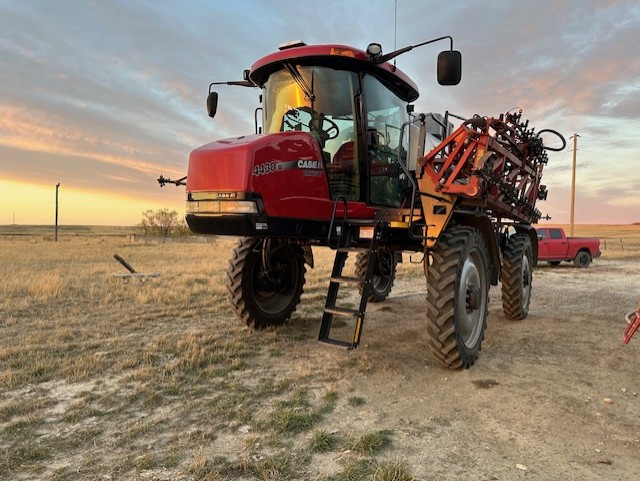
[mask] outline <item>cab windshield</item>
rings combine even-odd
[[[310,66],[290,66],[300,75],[302,82],[297,82],[291,71],[284,69],[272,74],[265,85],[265,133],[272,133],[295,130],[312,133],[320,142],[323,149],[333,155],[343,143],[354,139],[355,126],[354,119],[354,98],[357,91],[358,77],[352,72],[331,69],[326,67]],[[305,92],[304,84],[310,92]]]
[[[264,123],[265,133],[274,133],[286,131],[297,131],[308,132],[318,141],[323,154],[332,197],[340,195],[350,200],[360,200],[360,174],[358,149],[356,139],[356,131],[355,100],[359,91],[359,82],[357,73],[318,66],[289,65],[270,75],[264,86]]]

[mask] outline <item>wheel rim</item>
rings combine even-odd
[[[300,274],[300,270],[296,255],[288,249],[282,249],[279,256],[275,251],[271,253],[270,272],[266,272],[261,256],[257,255],[253,266],[251,278],[253,286],[254,298],[258,307],[267,314],[278,315],[290,304],[295,296],[296,288]]]
[[[455,312],[458,325],[458,330],[466,347],[473,348],[477,343],[482,332],[482,327],[484,320],[484,315],[486,310],[487,296],[484,264],[481,255],[476,251],[472,251],[463,263],[456,299]]]
[[[531,292],[532,276],[532,272],[530,268],[530,264],[528,256],[524,254],[522,261],[522,277],[521,292],[522,306],[528,306],[530,298]]]
[[[379,292],[384,292],[388,289],[389,285],[392,281],[393,275],[393,254],[388,252],[380,252],[376,264],[372,281],[372,285],[373,289]]]

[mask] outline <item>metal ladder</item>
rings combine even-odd
[[[359,345],[366,308],[372,285],[372,279],[378,247],[382,232],[384,222],[379,220],[343,219],[336,249],[336,253],[321,324],[318,341],[324,343],[349,349],[356,349]],[[366,273],[364,278],[343,276],[342,274],[349,252],[369,252]],[[334,316],[340,316],[355,319],[355,328],[352,342],[330,338],[331,327]],[[354,285],[362,288],[360,302],[357,309],[336,306],[339,288],[344,284]],[[363,245],[363,239],[359,239],[359,246],[354,246],[358,231],[362,226],[373,227],[373,234],[367,245]]]

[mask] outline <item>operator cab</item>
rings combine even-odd
[[[371,219],[380,207],[400,209],[413,207],[415,182],[410,174],[418,156],[408,133],[416,117],[410,118],[408,106],[419,96],[417,85],[387,60],[415,47],[440,40],[436,39],[383,55],[379,45],[373,44],[365,51],[341,45],[306,45],[300,42],[288,45],[254,63],[241,81],[211,83],[207,103],[208,114],[213,118],[217,108],[217,95],[211,87],[219,83],[262,88],[262,132],[256,127],[256,135],[219,140],[202,146],[191,153],[186,184],[187,198],[187,221],[193,232],[231,235],[312,238],[325,237],[340,200],[347,202],[346,208],[351,218]],[[438,64],[439,82],[447,86],[460,81],[460,54],[452,49],[440,54]]]
[[[290,131],[308,132],[316,139],[322,151],[322,158],[332,200],[342,197],[349,201],[363,202],[370,205],[401,207],[407,200],[410,184],[399,164],[407,161],[408,135],[401,135],[403,127],[409,119],[407,104],[418,97],[418,87],[399,70],[387,63],[377,65],[365,52],[345,46],[307,46],[299,42],[280,47],[280,51],[256,62],[250,70],[249,79],[263,90],[263,126],[266,134]]]

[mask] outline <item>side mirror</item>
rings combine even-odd
[[[454,50],[449,50],[447,51],[443,51],[438,55],[437,66],[437,71],[438,81],[440,85],[458,85],[461,79],[462,69],[462,60],[460,51]]]
[[[216,92],[210,92],[207,98],[206,104],[207,106],[207,111],[208,115],[212,118],[216,115],[217,109],[218,97],[218,93]]]

